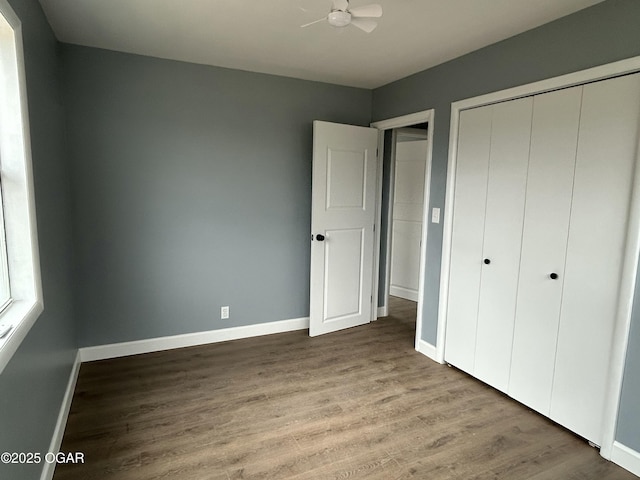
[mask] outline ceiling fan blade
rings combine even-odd
[[[355,26],[359,28],[367,33],[371,33],[377,26],[377,21],[366,18],[352,18],[351,25]]]
[[[351,8],[349,11],[353,17],[362,17],[377,18],[381,17],[383,13],[381,5],[377,4],[372,4],[363,6]]]
[[[348,8],[348,0],[333,0],[332,9],[334,12],[335,10],[346,11]]]
[[[324,17],[320,19],[303,25],[302,24],[300,28],[304,28],[309,26],[326,20],[326,17]]]

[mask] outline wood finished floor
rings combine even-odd
[[[415,304],[393,298],[392,315],[371,324],[315,338],[302,331],[82,364],[61,451],[84,451],[87,462],[83,465],[57,465],[54,480],[131,480],[160,479],[203,480],[270,479],[430,479],[626,480],[638,478],[604,459],[583,440],[458,370],[434,363],[414,350]]]

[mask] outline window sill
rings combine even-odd
[[[15,300],[0,317],[0,324],[5,325],[11,325],[13,328],[4,338],[0,339],[0,374],[2,372],[16,351],[43,310],[43,302],[39,299],[31,299],[29,300]]]

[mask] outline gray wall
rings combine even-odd
[[[374,90],[373,95],[373,119],[377,121],[431,108],[435,108],[435,123],[430,208],[444,206],[450,118],[450,104],[455,101],[576,71],[630,57],[640,55],[640,0],[610,0],[438,66]],[[442,238],[442,225],[430,224],[425,289],[422,338],[433,345],[436,341],[439,285]],[[625,395],[622,402],[621,423],[626,425],[619,435],[635,432],[619,439],[640,452],[640,414],[637,407],[640,390],[640,356],[633,350],[628,357],[625,379]],[[638,332],[640,319],[635,315],[633,332]],[[640,348],[638,341],[632,339],[632,348]]]
[[[367,126],[371,117],[371,91],[112,52],[98,49],[64,45],[66,106],[73,173],[74,216],[78,258],[76,283],[80,346],[112,343],[304,317],[309,315],[309,280],[312,123],[315,119]],[[220,306],[230,305],[230,320],[220,320]]]
[[[64,119],[59,84],[58,45],[51,32],[37,0],[8,0],[22,21],[29,108],[39,243],[45,310],[32,329],[0,377],[0,451],[47,452],[76,351],[71,294],[71,237],[69,173],[65,143]],[[0,479],[31,480],[39,477],[43,465],[0,465]]]

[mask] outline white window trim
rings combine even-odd
[[[12,303],[0,316],[0,324],[11,326],[10,332],[0,340],[0,373],[2,372],[43,310],[43,305],[36,222],[27,102],[21,22],[6,0],[0,0],[0,12],[13,31],[12,45],[4,44],[0,60],[6,73],[5,79],[2,83],[2,128],[0,132],[0,152],[8,261]]]

